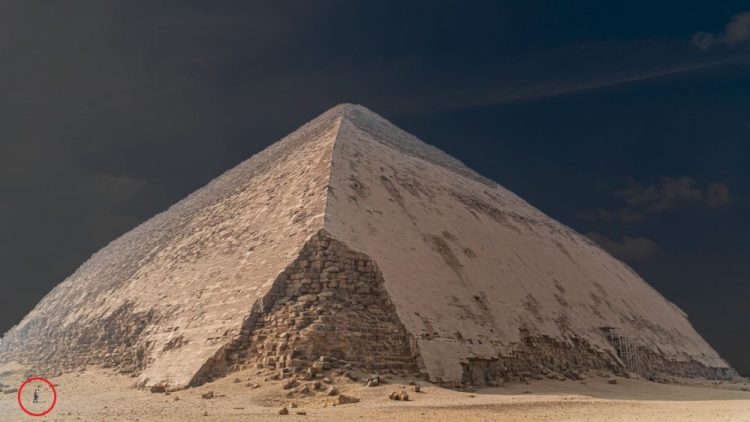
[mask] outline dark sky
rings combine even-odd
[[[695,327],[741,372],[750,373],[750,125],[750,6],[744,1],[698,2],[517,1],[513,2],[329,1],[304,2],[104,1],[49,2],[27,0],[0,3],[0,321],[0,333],[19,321],[44,295],[100,247],[339,102],[361,103],[515,192],[556,219],[593,238],[628,263],[663,294],[686,311]]]

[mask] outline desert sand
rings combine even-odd
[[[750,392],[742,391],[748,384],[682,385],[660,384],[635,379],[617,378],[614,385],[606,378],[592,378],[585,381],[534,381],[528,384],[510,384],[500,387],[479,389],[475,391],[458,391],[442,388],[423,381],[392,376],[382,377],[384,383],[376,387],[367,387],[362,380],[356,381],[342,377],[333,377],[330,384],[323,382],[322,390],[303,397],[286,397],[287,391],[282,388],[284,380],[265,380],[253,371],[242,371],[200,387],[169,393],[152,393],[134,388],[135,378],[97,368],[90,368],[82,372],[65,374],[52,379],[58,393],[58,401],[53,411],[45,417],[33,418],[22,413],[16,402],[16,393],[0,394],[0,420],[9,422],[35,420],[56,421],[231,421],[295,420],[314,421],[346,420],[403,421],[421,420],[442,421],[540,421],[750,421]],[[25,368],[14,364],[0,366],[0,382],[15,388],[25,380]],[[358,403],[331,406],[335,398],[324,393],[332,384],[342,393],[360,399]],[[27,405],[35,413],[49,406],[51,398],[43,388],[39,405]],[[409,401],[395,401],[388,398],[389,394],[401,388],[409,393]],[[24,403],[30,403],[32,391],[24,389]],[[415,382],[422,390],[417,393],[409,382]],[[286,406],[290,415],[280,415],[279,411]],[[211,391],[214,397],[208,399],[201,397]]]

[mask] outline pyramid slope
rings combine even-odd
[[[729,368],[725,361],[695,332],[682,312],[643,281],[635,272],[587,239],[541,213],[513,193],[471,171],[439,151],[411,137],[373,113],[354,108],[341,122],[332,162],[331,190],[326,211],[326,230],[341,241],[373,258],[382,270],[387,288],[407,329],[415,336],[427,371],[434,380],[460,381],[470,359],[491,360],[511,354],[529,336],[568,344],[577,340],[605,353],[618,354],[601,328],[613,327],[630,342],[669,361],[698,364],[713,368]],[[394,145],[393,139],[409,142]]]
[[[188,385],[198,370],[235,336],[253,304],[266,295],[276,277],[296,256],[305,241],[322,227],[331,154],[341,113],[334,109],[221,176],[174,206],[127,233],[98,252],[40,302],[35,309],[7,334],[0,355],[2,359],[36,360],[38,364],[68,367],[90,363],[113,365],[124,371],[141,373],[141,384],[148,385],[158,383],[176,387]]]
[[[432,380],[453,383],[519,375],[541,370],[561,373],[585,368],[619,371],[627,364],[601,327],[612,327],[645,354],[646,369],[689,376],[723,376],[732,370],[691,327],[685,316],[628,268],[588,240],[544,215],[510,192],[360,106],[339,105],[102,249],[53,291],[7,335],[0,349],[0,360],[17,360],[66,369],[95,364],[138,374],[140,386],[162,385],[175,389],[197,384],[246,363],[271,368],[298,367],[301,355],[311,359],[319,352],[376,366],[417,368]],[[366,339],[372,359],[366,359],[342,339]],[[368,320],[368,326],[350,326],[326,338],[333,324],[350,324]],[[379,345],[394,343],[394,350],[378,350]],[[335,320],[352,314],[352,321]]]

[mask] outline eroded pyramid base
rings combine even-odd
[[[70,324],[63,330],[51,330],[49,324],[31,324],[22,331],[14,331],[11,338],[7,338],[0,363],[13,361],[33,367],[32,373],[42,376],[54,376],[59,373],[80,370],[90,365],[114,369],[122,373],[137,373],[147,366],[147,357],[152,346],[144,339],[143,333],[151,324],[158,324],[160,316],[154,311],[138,311],[132,303],[127,302],[99,320],[83,323]]]
[[[580,380],[588,376],[607,375],[628,376],[632,374],[648,379],[669,382],[671,378],[697,378],[717,380],[730,380],[737,376],[735,372],[726,368],[712,368],[694,360],[678,361],[668,359],[642,346],[616,344],[615,353],[597,348],[580,338],[572,335],[562,341],[543,335],[533,335],[525,330],[521,330],[522,342],[511,345],[509,353],[489,358],[477,357],[461,362],[462,370],[462,383],[476,386],[489,385],[510,381],[523,382],[532,379]]]
[[[336,368],[372,371],[398,371],[431,377],[420,356],[418,339],[404,327],[384,285],[384,278],[376,263],[368,255],[355,251],[322,230],[307,241],[296,258],[276,279],[268,294],[258,301],[246,317],[238,336],[224,346],[195,373],[189,385],[196,386],[241,369],[254,368],[277,373],[281,377],[297,373],[313,374]],[[485,385],[530,379],[576,379],[598,373],[622,375],[629,372],[646,377],[677,376],[728,380],[733,374],[723,368],[710,368],[694,361],[678,362],[666,359],[646,348],[626,350],[628,346],[621,337],[613,343],[615,353],[594,346],[572,334],[566,341],[522,330],[520,343],[507,345],[507,352],[490,357],[480,356],[461,359],[462,377],[451,385]],[[152,313],[139,314],[126,305],[103,321],[62,334],[73,341],[53,341],[66,349],[43,352],[42,344],[7,355],[37,365],[37,371],[51,373],[39,368],[58,368],[69,370],[88,365],[112,367],[122,372],[139,373],[148,363],[144,358],[147,346],[140,334],[156,316]]]
[[[307,241],[296,258],[276,279],[268,294],[259,300],[246,317],[238,335],[223,347],[196,372],[189,384],[194,387],[240,369],[255,368],[276,373],[281,377],[297,373],[313,374],[336,368],[370,371],[394,371],[416,374],[432,379],[420,356],[418,339],[401,322],[384,283],[384,278],[376,263],[368,255],[355,251],[322,229]],[[579,379],[588,375],[635,373],[648,378],[670,376],[715,379],[731,379],[734,374],[725,368],[711,368],[695,361],[680,362],[667,359],[647,348],[628,345],[627,340],[609,333],[613,350],[601,349],[572,334],[564,341],[521,329],[521,342],[507,345],[507,351],[490,357],[478,356],[461,359],[462,379],[446,383],[453,386],[468,385],[478,386],[531,379]],[[158,316],[153,313],[136,312],[127,304],[98,324],[71,327],[65,333],[43,333],[44,342],[11,351],[4,357],[36,365],[36,373],[52,374],[91,365],[116,368],[120,372],[137,374],[147,366],[148,344],[141,334]],[[45,350],[44,344],[58,344],[55,350]],[[179,348],[185,345],[170,343],[166,346]],[[156,380],[143,388],[161,383]]]
[[[205,368],[195,378],[192,384],[199,384],[230,371],[247,367],[276,370],[281,373],[316,372],[334,367],[359,368],[369,370],[391,370],[415,372],[418,368],[418,353],[415,340],[405,329],[385,288],[383,277],[376,264],[366,255],[353,251],[321,230],[305,244],[298,257],[276,280],[272,289],[246,320],[241,339],[228,347],[224,356]]]

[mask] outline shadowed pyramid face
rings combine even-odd
[[[139,374],[139,385],[178,388],[195,385],[245,365],[293,371],[346,365],[421,371],[433,381],[482,383],[497,378],[544,376],[573,378],[591,369],[723,378],[732,370],[691,327],[683,313],[646,284],[634,272],[583,237],[541,213],[511,192],[473,172],[455,159],[409,135],[363,107],[340,104],[101,250],[54,290],[7,336],[0,352],[0,359],[30,361],[47,368],[72,368],[93,363]]]

